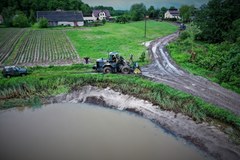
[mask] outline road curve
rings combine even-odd
[[[199,97],[208,102],[216,105],[220,107],[228,109],[239,115],[240,115],[240,95],[236,93],[226,89],[217,84],[210,81],[202,77],[193,75],[185,71],[178,66],[176,64],[170,57],[168,52],[165,47],[168,43],[174,40],[178,37],[178,32],[172,34],[158,39],[150,43],[149,47],[149,51],[152,62],[151,64],[147,66],[142,68],[142,72],[143,76],[150,78],[155,81],[166,84],[172,87]]]

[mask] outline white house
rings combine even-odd
[[[164,18],[167,19],[174,19],[172,18],[180,19],[180,12],[176,9],[171,9],[173,10],[169,10],[165,13]]]
[[[93,10],[92,15],[92,17],[96,18],[98,20],[103,20],[104,19],[109,20],[111,17],[110,12],[107,10]]]
[[[81,11],[37,11],[37,20],[39,20],[41,18],[45,18],[47,19],[50,26],[56,26],[61,25],[68,26],[66,25],[73,26],[84,26],[84,22],[83,15]]]

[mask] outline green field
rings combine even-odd
[[[75,50],[71,45],[71,44],[63,31],[49,30],[32,30],[23,38],[22,42],[19,47],[14,58],[14,64],[39,63],[49,63],[58,61],[77,60],[78,58],[77,54]]]
[[[0,28],[0,43],[1,47],[0,52],[0,63],[7,65],[32,65],[51,64],[55,65],[62,64],[70,64],[79,62],[79,58],[90,57],[93,63],[98,58],[106,58],[108,52],[119,52],[123,57],[128,58],[130,54],[133,54],[136,61],[137,61],[142,53],[146,51],[146,47],[144,47],[142,43],[163,36],[170,34],[176,31],[177,27],[171,24],[163,22],[149,21],[147,23],[147,37],[144,39],[144,21],[140,22],[135,22],[126,24],[108,23],[103,26],[97,27],[66,28],[32,29],[4,28]]]
[[[10,56],[14,49],[14,48],[21,37],[24,34],[25,30],[25,29],[6,28],[0,28],[0,64],[4,63],[6,59]]]
[[[177,30],[177,26],[165,22],[147,21],[147,36],[148,37],[144,38],[144,22],[142,21],[140,22],[135,22],[124,24],[108,23],[103,26],[99,27],[86,28],[81,30],[70,30],[66,32],[77,51],[80,55],[80,57],[89,57],[92,59],[102,58],[106,58],[108,53],[112,51],[114,52],[118,52],[127,59],[131,53],[135,56],[135,60],[138,60],[142,52],[146,51],[146,48],[141,44],[147,41],[156,39],[156,38],[170,34]]]

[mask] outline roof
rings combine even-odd
[[[104,12],[106,15],[106,17],[111,17],[109,10],[93,10],[93,14],[95,17],[99,17],[99,13],[102,12]]]
[[[112,55],[118,55],[118,53],[116,52],[111,52],[109,53],[110,57]]]
[[[181,13],[177,10],[169,10],[169,13],[174,16],[179,16],[180,14]]]
[[[68,21],[66,22],[71,21],[83,21],[83,15],[81,11],[37,11],[37,16],[38,20],[40,18],[45,18],[49,20],[47,21]]]

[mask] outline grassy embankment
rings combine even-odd
[[[68,36],[78,52],[81,57],[89,57],[93,60],[100,58],[107,58],[107,53],[111,52],[119,52],[124,58],[128,59],[130,54],[134,54],[134,60],[138,61],[141,54],[146,51],[146,48],[141,44],[147,41],[156,39],[156,38],[170,34],[176,31],[177,27],[168,23],[164,22],[148,21],[147,24],[147,38],[144,38],[144,21],[140,22],[136,22],[124,24],[108,23],[103,26],[98,27],[84,28],[81,30],[70,30],[66,31]]]
[[[132,95],[149,101],[159,106],[161,109],[174,111],[176,113],[182,113],[191,117],[198,122],[206,121],[215,123],[216,121],[230,125],[240,131],[240,117],[227,110],[209,104],[189,94],[184,93],[162,84],[152,82],[144,78],[132,75],[125,75],[113,74],[109,75],[99,74],[83,74],[82,72],[91,71],[91,65],[73,65],[71,66],[65,66],[36,67],[32,68],[32,74],[25,77],[19,77],[8,79],[6,79],[0,76],[0,109],[4,109],[21,106],[32,106],[41,104],[43,99],[45,98],[63,93],[69,93],[75,90],[77,90],[86,85],[92,85],[104,88],[109,87],[117,91],[121,91],[122,93]],[[74,29],[66,31],[81,57],[87,56],[93,59],[107,56],[106,53],[110,51],[116,51],[124,54],[121,54],[126,57],[131,53],[135,54],[135,60],[145,49],[140,43],[162,36],[169,34],[175,31],[176,27],[169,24],[149,21],[148,24],[151,28],[146,39],[143,36],[143,22],[130,23],[125,25],[115,24],[107,24],[106,26],[94,28],[87,28],[83,30]]]
[[[86,85],[93,85],[101,88],[110,87],[115,90],[127,94],[143,99],[147,100],[159,106],[161,109],[174,111],[176,113],[182,113],[191,117],[195,120],[199,122],[205,121],[212,122],[218,121],[232,126],[238,130],[240,130],[240,117],[227,110],[209,104],[189,94],[181,92],[162,84],[156,83],[141,77],[133,75],[126,75],[112,74],[108,75],[104,74],[78,74],[86,70],[91,71],[91,65],[74,65],[72,66],[67,66],[61,67],[51,66],[47,68],[39,67],[32,68],[33,73],[25,77],[26,78],[18,77],[9,79],[1,78],[0,83],[1,87],[0,92],[0,109],[3,109],[20,106],[29,106],[40,104],[42,99],[62,93],[71,93],[72,91],[79,90]]]
[[[236,92],[240,94],[240,78],[238,73],[239,71],[239,66],[234,65],[234,63],[237,64],[236,62],[237,60],[239,65],[240,58],[239,51],[240,50],[237,44],[231,44],[226,42],[221,44],[211,44],[204,42],[194,41],[193,44],[196,55],[195,59],[191,61],[191,45],[188,40],[189,39],[183,40],[179,39],[172,43],[167,47],[169,51],[171,56],[175,62],[185,70],[195,75],[198,75],[206,78],[212,81],[221,85],[221,86]]]

